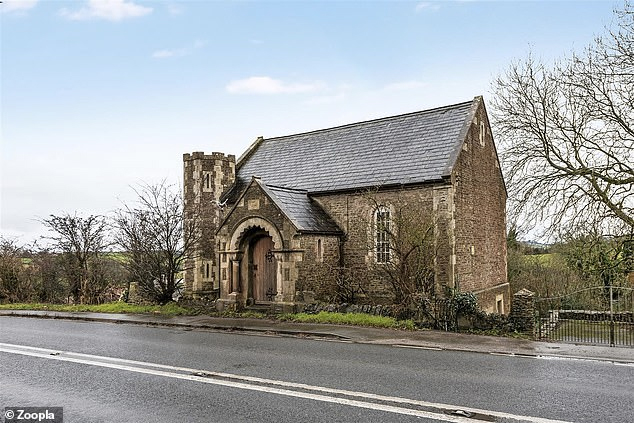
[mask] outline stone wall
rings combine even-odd
[[[298,270],[298,276],[295,290],[300,291],[313,291],[315,300],[327,302],[335,301],[339,290],[338,285],[342,277],[340,270],[340,237],[331,235],[318,235],[306,234],[298,237],[300,249],[303,251],[303,261],[297,264]]]
[[[394,297],[392,288],[378,270],[375,260],[375,232],[374,213],[378,206],[387,206],[394,214],[399,208],[408,209],[419,214],[421,225],[427,224],[423,220],[428,218],[432,221],[434,198],[438,191],[437,187],[431,185],[427,186],[405,188],[401,187],[390,190],[374,190],[314,196],[313,198],[323,207],[345,233],[342,249],[342,259],[341,264],[360,287],[359,303],[391,304]],[[449,240],[444,236],[437,240],[446,248],[435,246],[438,252],[437,265],[442,266],[451,262]],[[419,225],[413,218],[409,225]],[[437,284],[449,282],[438,280]]]
[[[558,310],[558,319],[563,320],[575,320],[598,321],[608,321],[634,323],[634,312],[630,311],[609,313],[609,311],[578,310],[577,310]]]
[[[397,317],[401,311],[399,307],[391,305],[374,305],[368,304],[362,305],[341,303],[343,304],[325,303],[301,304],[301,311],[308,314],[316,314],[320,312],[343,313],[361,313],[379,316],[393,317]]]
[[[527,333],[533,336],[535,335],[535,314],[534,293],[525,289],[522,289],[513,295],[513,299],[509,319],[514,330],[521,332]]]
[[[511,305],[511,300],[508,294],[509,292],[509,283],[505,283],[500,285],[490,287],[484,286],[486,287],[470,292],[473,292],[476,296],[479,304],[483,311],[490,313],[509,314]]]
[[[489,311],[496,311],[496,296],[501,292],[503,296],[504,312],[508,313],[510,305],[510,291],[507,283],[506,264],[506,191],[484,104],[480,102],[470,126],[467,130],[466,139],[458,156],[455,168],[452,176],[455,189],[455,250],[456,258],[455,273],[456,282],[461,291],[479,291],[478,298],[483,307]],[[485,287],[496,291],[487,293]]]

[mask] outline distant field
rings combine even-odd
[[[542,254],[524,255],[523,258],[524,262],[540,264],[546,266],[553,264],[557,260],[562,256],[558,253],[549,253],[547,254]]]

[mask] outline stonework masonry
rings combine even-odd
[[[247,303],[250,299],[249,276],[253,271],[253,263],[249,261],[250,242],[257,237],[270,236],[273,242],[271,262],[274,257],[277,268],[275,272],[275,300],[279,302],[292,303],[294,300],[297,282],[300,273],[306,246],[301,235],[275,203],[274,204],[257,183],[252,183],[233,207],[225,212],[227,216],[220,226],[217,236],[221,264],[220,287],[221,292],[234,293],[236,301]]]
[[[327,299],[336,300],[337,284],[338,280],[342,277],[340,264],[341,266],[340,246],[341,240],[339,236],[325,235],[304,235],[299,238],[299,246],[303,253],[303,259],[298,265],[298,276],[295,289],[302,297],[304,292],[310,292],[313,299]]]
[[[390,304],[393,300],[393,294],[389,285],[375,273],[368,270],[374,262],[374,212],[378,206],[392,206],[396,204],[400,207],[418,210],[417,216],[432,216],[435,196],[440,192],[446,191],[448,187],[440,188],[432,185],[417,187],[399,187],[379,190],[372,188],[359,192],[323,195],[313,197],[344,230],[345,236],[342,245],[342,266],[352,271],[352,278],[360,282],[367,301],[380,304]],[[453,286],[453,281],[449,280],[452,247],[443,236],[437,238],[435,247],[437,251],[437,276],[436,285],[441,286]],[[445,232],[451,224],[443,221],[449,217],[446,215],[435,221]],[[359,297],[363,300],[364,294]]]
[[[498,295],[502,295],[504,312],[508,313],[510,305],[510,295],[506,271],[506,191],[483,102],[475,114],[460,152],[452,176],[455,193],[455,243],[456,256],[455,275],[456,283],[462,291],[475,291],[487,311],[494,312],[499,304],[495,299]]]
[[[421,175],[435,175],[412,182],[412,171],[391,185],[368,186],[367,182],[351,188],[347,180],[331,178],[319,168],[307,170],[302,179],[289,178],[270,153],[275,150],[291,167],[293,154],[303,154],[303,146],[314,138],[316,145],[340,146],[331,137],[344,137],[338,140],[363,155],[368,142],[374,143],[372,149],[390,145],[390,141],[368,132],[366,138],[356,135],[349,139],[346,134],[369,130],[384,131],[385,120],[365,122],[328,130],[271,140],[259,139],[237,164],[234,155],[194,153],[183,155],[185,219],[199,219],[201,237],[195,253],[187,261],[184,275],[186,296],[216,298],[229,304],[247,305],[254,301],[257,266],[253,258],[263,239],[271,239],[263,251],[271,280],[266,300],[281,304],[290,304],[307,299],[325,302],[336,301],[341,283],[358,284],[357,302],[361,304],[392,304],[394,296],[391,286],[375,271],[377,258],[375,211],[382,206],[394,213],[400,208],[418,213],[421,222],[428,220],[433,227],[434,277],[436,292],[443,293],[451,289],[474,292],[486,312],[509,313],[511,302],[506,272],[506,234],[505,215],[506,191],[484,103],[478,96],[471,102],[392,118],[389,131],[388,137],[401,130],[398,141],[422,138],[414,133],[413,119],[430,128],[434,142],[422,156],[430,168],[420,169]],[[384,172],[386,178],[393,178],[401,167],[394,158],[385,156],[385,165],[377,162],[371,168],[350,158],[337,160],[359,169],[344,169],[351,179],[362,180],[370,169]],[[253,175],[258,169],[267,172],[268,177],[291,185],[277,185]],[[328,190],[301,191],[301,184],[311,187],[314,182]],[[338,154],[334,151],[323,155],[323,167],[332,165],[329,154]],[[292,155],[280,149],[282,144],[292,146]],[[335,189],[335,183],[347,188]],[[381,178],[377,172],[370,178]]]
[[[515,329],[516,330],[534,336],[536,331],[535,324],[535,298],[534,293],[526,289],[522,289],[513,295],[513,300],[509,318]]]
[[[217,263],[215,241],[215,231],[219,223],[221,210],[219,206],[219,201],[222,195],[233,183],[235,179],[235,156],[218,153],[207,155],[201,152],[195,152],[191,154],[183,154],[184,172],[184,188],[183,196],[184,200],[185,220],[197,219],[200,232],[199,242],[195,253],[185,262],[184,277],[184,292],[196,297],[213,296],[218,289],[217,274]]]

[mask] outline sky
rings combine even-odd
[[[4,0],[0,7],[0,182],[0,235],[24,245],[47,233],[40,220],[54,214],[105,215],[135,200],[134,187],[166,181],[178,190],[182,185],[182,154],[200,151],[240,155],[259,135],[267,138],[303,132],[463,102],[481,94],[490,102],[492,80],[529,53],[548,62],[582,49],[613,20],[613,11],[622,1],[282,1]]]

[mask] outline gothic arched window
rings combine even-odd
[[[389,208],[384,206],[381,206],[376,209],[374,218],[375,222],[375,258],[377,263],[389,263],[391,250],[390,248],[391,220],[391,212]]]

